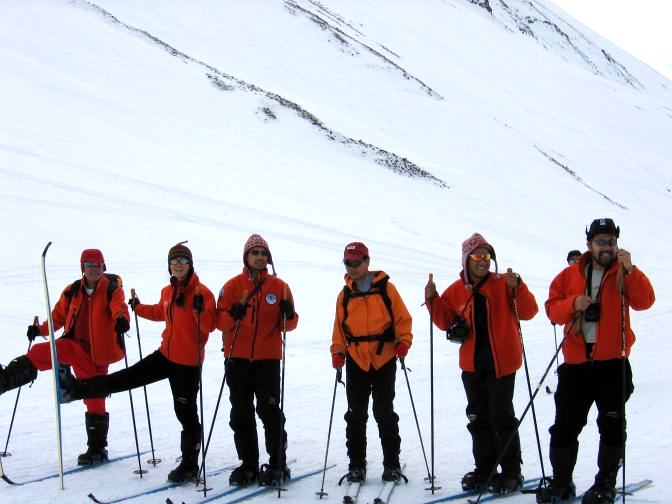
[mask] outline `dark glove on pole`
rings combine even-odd
[[[246,313],[247,309],[247,306],[241,303],[236,303],[230,308],[229,312],[231,316],[234,320],[239,321],[245,318]]]
[[[192,304],[193,310],[197,312],[198,313],[203,313],[204,309],[204,299],[202,294],[196,294],[193,298]]]
[[[120,335],[122,335],[126,333],[130,330],[130,324],[128,320],[126,318],[122,317],[118,317],[115,322],[115,324],[114,328],[116,333]]]

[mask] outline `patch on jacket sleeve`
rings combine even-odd
[[[265,298],[267,303],[271,305],[275,304],[277,301],[277,297],[272,293],[268,293]]]

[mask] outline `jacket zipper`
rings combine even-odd
[[[250,359],[251,362],[254,361],[254,353],[256,341],[258,330],[259,315],[257,313],[255,318],[256,305],[261,303],[257,303],[252,306],[252,321],[254,325],[254,330],[251,348]],[[255,296],[255,301],[258,300],[261,294],[260,290]]]

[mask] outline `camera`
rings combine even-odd
[[[448,341],[459,344],[463,343],[469,335],[469,329],[464,318],[462,317],[457,317],[451,326],[447,331],[446,337]]]
[[[584,318],[586,322],[598,322],[600,319],[600,303],[591,303],[586,309],[584,313]]]

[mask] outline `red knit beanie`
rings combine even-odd
[[[271,253],[270,249],[267,242],[261,235],[257,234],[252,234],[245,243],[243,257],[244,266],[249,267],[247,263],[247,255],[250,250],[256,247],[261,247],[265,249],[268,253],[268,257],[267,264],[271,265],[273,271],[273,275],[275,275],[275,270]]]

